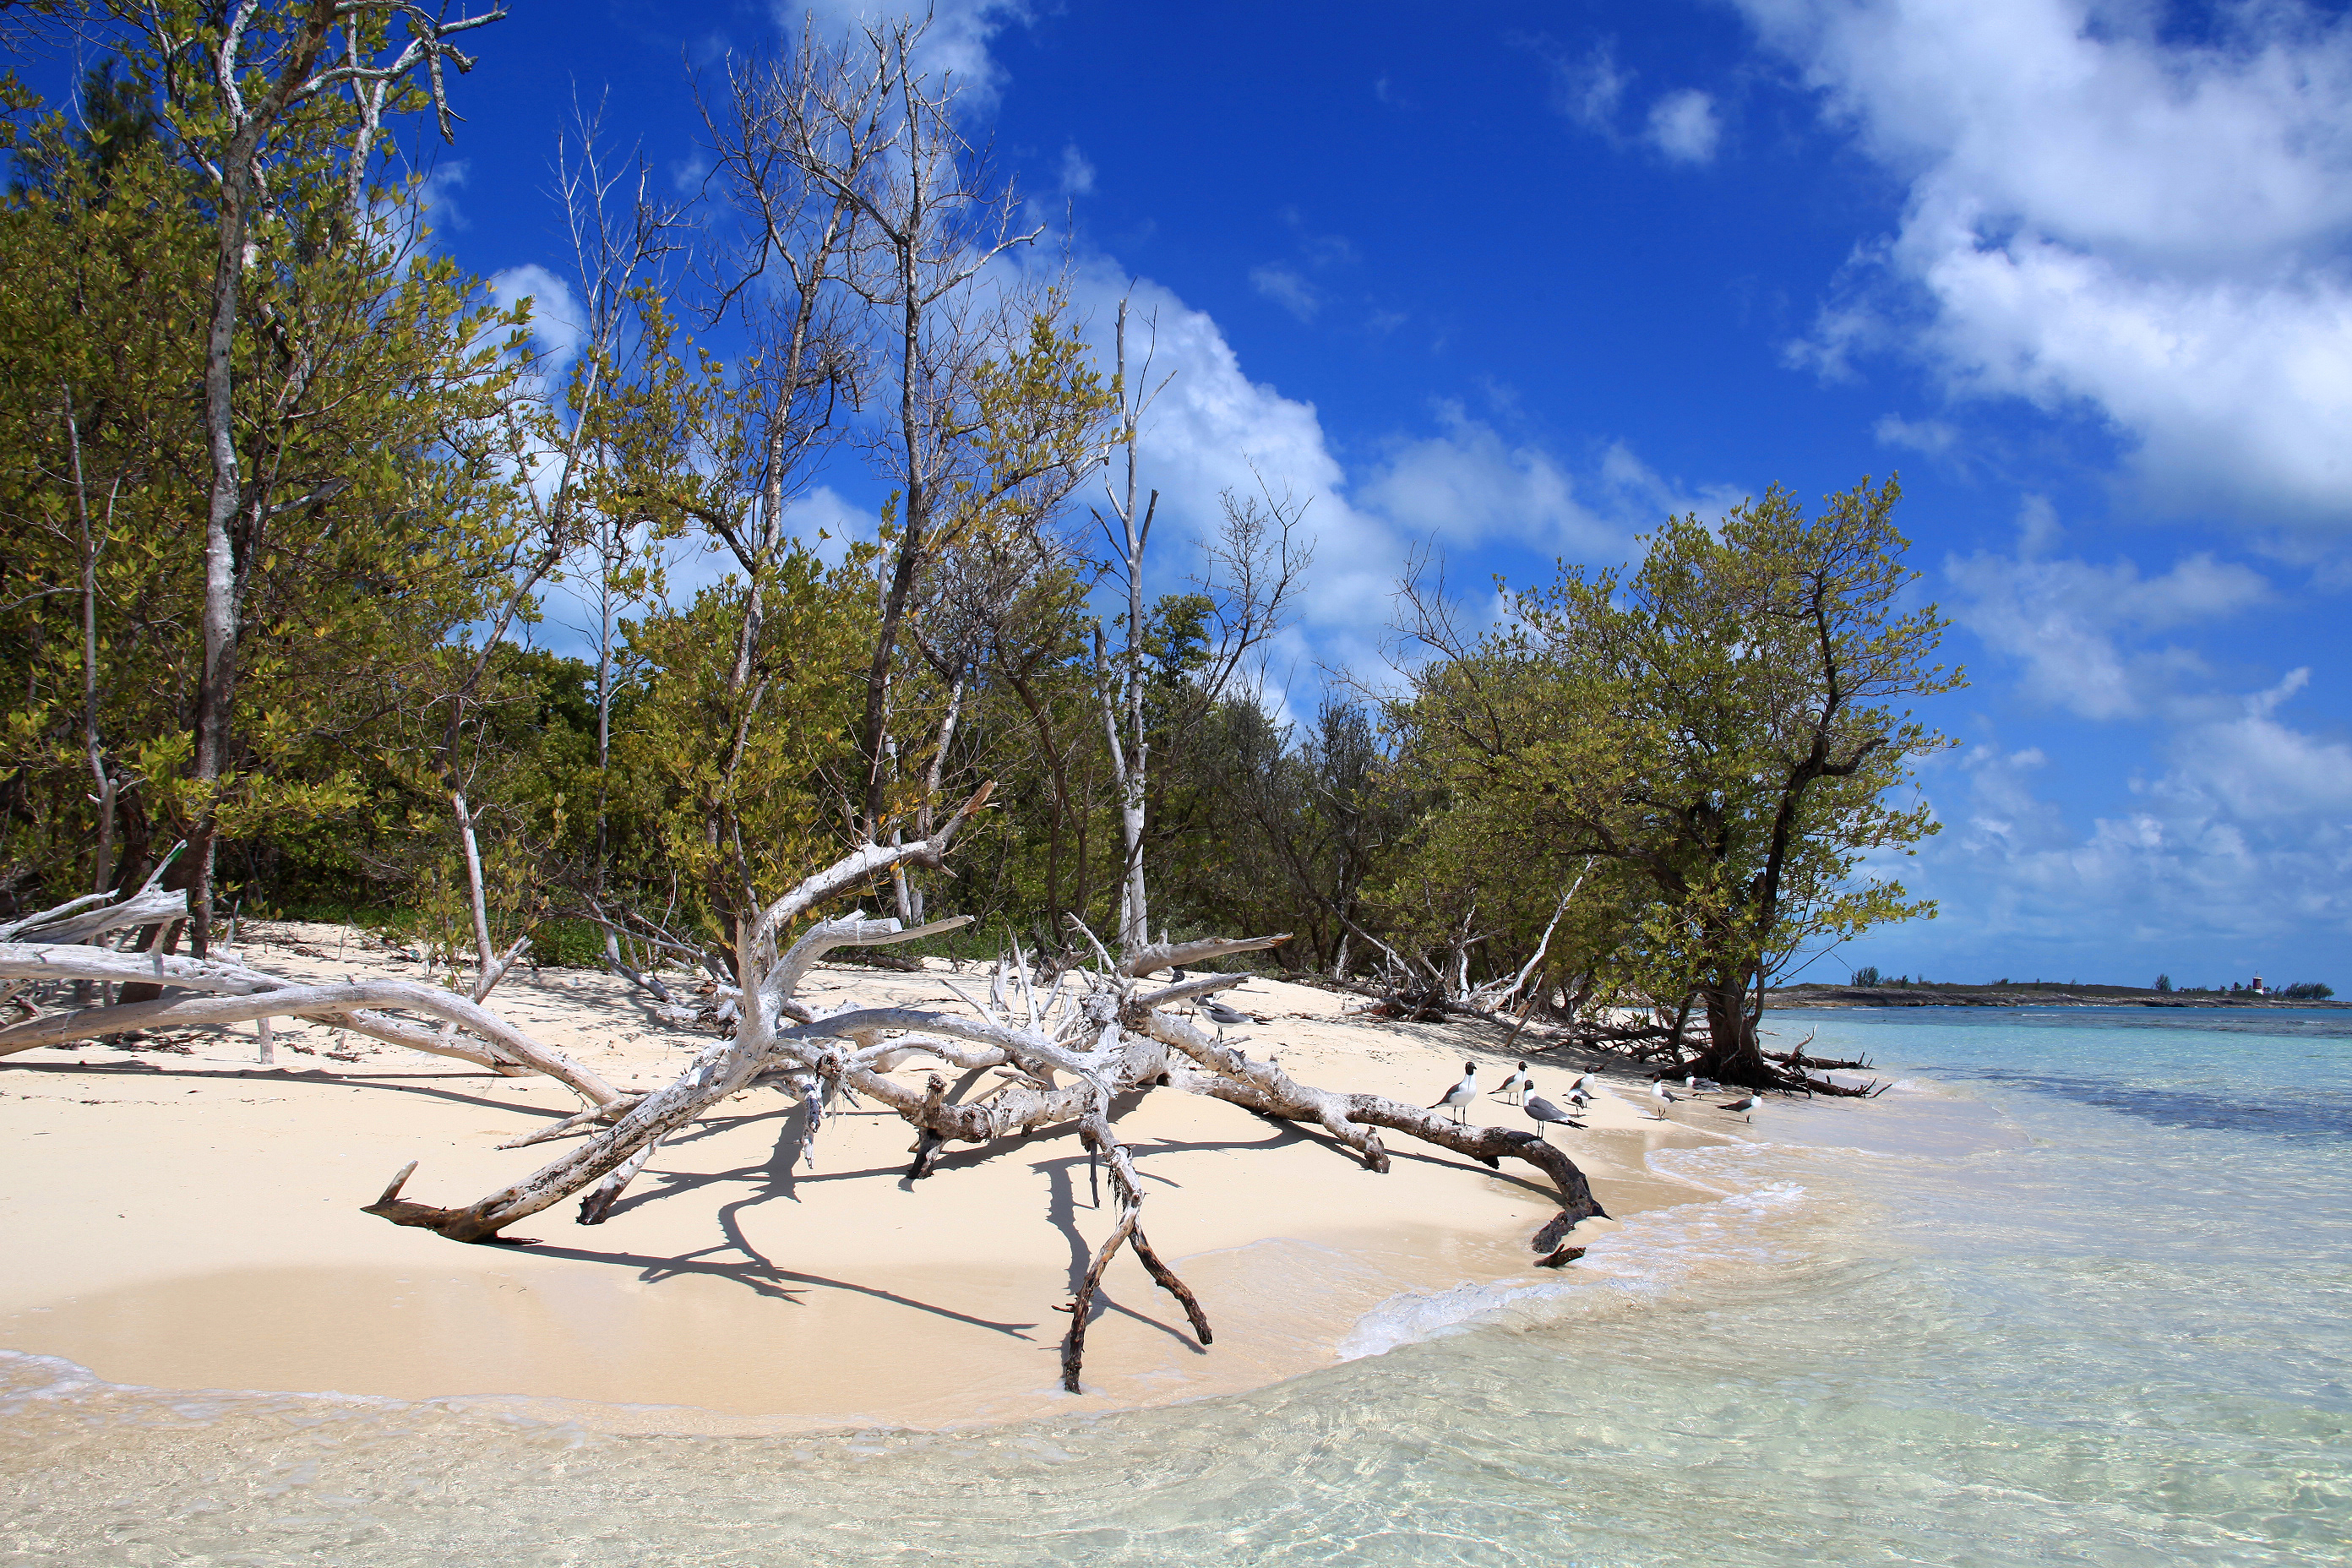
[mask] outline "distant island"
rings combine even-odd
[[[2293,1009],[2352,1007],[2352,1000],[2336,1000],[2326,985],[2300,984],[2276,991],[2164,988],[2032,981],[2000,981],[1989,984],[1898,980],[1871,984],[1804,984],[1769,988],[1766,994],[1767,1006],[1790,1007],[1990,1006],[1997,1007],[2105,1006],[2130,1005],[2186,1008],[2214,1007]]]

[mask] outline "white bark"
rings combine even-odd
[[[1121,833],[1119,943],[1125,951],[1139,951],[1149,943],[1148,892],[1143,858],[1150,752],[1143,704],[1144,560],[1159,493],[1151,491],[1139,516],[1139,449],[1141,417],[1168,381],[1150,387],[1150,353],[1146,355],[1136,383],[1129,382],[1127,336],[1129,301],[1122,298],[1118,308],[1115,343],[1117,373],[1122,398],[1119,445],[1125,449],[1124,497],[1107,487],[1107,495],[1121,531],[1112,540],[1127,591],[1124,639],[1116,676],[1098,652],[1099,689]]]
[[[84,906],[114,897],[105,891],[89,895],[0,927],[0,942],[28,941],[57,944],[83,943],[111,931],[163,923],[189,917],[189,895],[184,890],[166,891],[150,889],[102,908],[86,910]]]
[[[178,1026],[216,1028],[268,1016],[306,1016],[413,1048],[509,1070],[524,1066],[555,1079],[598,1105],[620,1099],[620,1093],[591,1070],[542,1045],[470,999],[420,982],[385,979],[335,984],[309,984],[224,963],[147,952],[123,953],[74,945],[0,943],[0,978],[142,982],[221,994],[76,1009],[28,1020],[0,1031],[0,1056],[37,1047],[147,1028]],[[488,1041],[496,1051],[485,1051],[369,1011],[386,1006],[452,1022]]]

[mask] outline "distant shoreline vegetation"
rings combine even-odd
[[[2260,981],[2210,986],[2174,986],[2168,975],[2158,975],[2154,985],[2147,986],[2003,978],[1987,983],[1935,982],[1906,975],[1883,976],[1874,965],[1856,969],[1846,984],[1810,983],[1771,988],[1767,1000],[1780,1005],[1987,1005],[1994,1006],[2131,1005],[2162,1006],[2352,1005],[2352,1002],[2335,1002],[2333,988],[2323,982],[2305,982],[2259,989]]]

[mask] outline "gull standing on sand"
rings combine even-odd
[[[1229,1026],[1239,1026],[1253,1021],[1250,1016],[1235,1010],[1212,998],[1204,1001],[1200,1007],[1218,1026],[1219,1037],[1222,1042],[1224,1028]]]
[[[1475,1063],[1465,1061],[1464,1077],[1428,1109],[1450,1108],[1454,1110],[1457,1124],[1466,1124],[1466,1109],[1474,1100],[1477,1091]]]
[[[1596,1074],[1588,1071],[1576,1078],[1569,1087],[1568,1093],[1572,1096],[1580,1095],[1590,1099],[1598,1094],[1599,1089]]]
[[[1538,1135],[1548,1141],[1548,1127],[1553,1123],[1573,1128],[1580,1128],[1582,1124],[1577,1121],[1549,1100],[1530,1093],[1522,1102],[1526,1112],[1538,1125]],[[1530,1081],[1527,1087],[1531,1092],[1532,1085]]]
[[[1721,1109],[1732,1112],[1741,1113],[1752,1124],[1752,1112],[1759,1103],[1759,1096],[1751,1090],[1740,1099],[1724,1104]]]
[[[1527,1094],[1531,1090],[1532,1083],[1528,1072],[1528,1063],[1523,1060],[1517,1063],[1516,1071],[1499,1085],[1493,1093],[1506,1098],[1514,1105],[1525,1106]]]
[[[1668,1108],[1679,1102],[1679,1099],[1667,1087],[1664,1079],[1654,1080],[1650,1093],[1655,1108],[1654,1113],[1660,1121],[1669,1120],[1666,1113]]]

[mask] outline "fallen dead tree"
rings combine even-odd
[[[501,1241],[509,1226],[573,1198],[583,1224],[600,1223],[664,1142],[749,1089],[773,1088],[807,1107],[804,1152],[812,1152],[829,1107],[845,1093],[886,1104],[915,1130],[909,1177],[929,1177],[948,1144],[989,1145],[1053,1128],[1069,1132],[1108,1170],[1118,1207],[1114,1228],[1097,1247],[1068,1310],[1063,1380],[1078,1390],[1087,1327],[1105,1269],[1123,1247],[1179,1301],[1202,1346],[1213,1335],[1202,1304],[1152,1247],[1142,1222],[1145,1192],[1114,1119],[1121,1101],[1162,1089],[1213,1098],[1312,1130],[1371,1173],[1390,1168],[1382,1132],[1403,1134],[1498,1169],[1506,1158],[1536,1167],[1558,1192],[1559,1210],[1531,1239],[1543,1265],[1573,1258],[1562,1239],[1580,1220],[1603,1214],[1576,1164],[1532,1131],[1462,1126],[1413,1104],[1307,1085],[1170,1012],[1247,979],[1227,973],[1157,985],[1150,977],[1173,968],[1278,945],[1287,934],[1156,945],[1116,957],[1074,920],[1096,962],[1034,984],[1026,963],[1000,965],[983,999],[940,980],[972,1013],[863,1005],[817,1016],[796,995],[815,963],[837,948],[890,945],[967,923],[963,917],[915,927],[852,914],[809,922],[787,946],[781,938],[828,901],[855,893],[906,863],[936,865],[985,789],[929,838],[903,846],[864,845],[770,905],[740,946],[732,1037],[710,1042],[670,1084],[646,1094],[621,1094],[459,994],[402,980],[308,986],[236,965],[36,943],[0,944],[0,976],[151,981],[181,992],[149,1004],[63,1010],[0,1031],[0,1052],[159,1025],[216,1026],[277,1013],[320,1019],[503,1071],[539,1070],[572,1085],[588,1103],[581,1112],[508,1146],[580,1138],[580,1143],[509,1186],[451,1208],[403,1196],[416,1164],[405,1166],[364,1212],[467,1243]],[[924,1060],[965,1071],[997,1069],[992,1086],[973,1099],[951,1100],[938,1072],[919,1088],[887,1075]],[[392,1016],[402,1011],[436,1019],[475,1037],[446,1037]]]
[[[598,1223],[663,1141],[749,1088],[771,1086],[796,1098],[810,1110],[809,1148],[833,1100],[845,1090],[888,1106],[916,1131],[909,1177],[927,1178],[949,1143],[989,1144],[1064,1126],[1108,1167],[1119,1210],[1113,1232],[1097,1246],[1074,1301],[1064,1358],[1066,1387],[1076,1392],[1094,1295],[1109,1260],[1126,1246],[1183,1308],[1203,1346],[1212,1335],[1199,1300],[1152,1248],[1141,1223],[1143,1192],[1111,1117],[1115,1100],[1163,1088],[1219,1099],[1271,1118],[1314,1126],[1374,1173],[1390,1166],[1379,1131],[1399,1131],[1497,1168],[1507,1156],[1534,1165],[1554,1183],[1562,1206],[1532,1241],[1543,1262],[1565,1261],[1560,1240],[1579,1220],[1602,1214],[1580,1170],[1533,1132],[1456,1126],[1425,1110],[1373,1095],[1337,1092],[1297,1082],[1276,1066],[1214,1040],[1168,1009],[1244,982],[1246,975],[1214,975],[1152,987],[1145,978],[1166,969],[1276,945],[1286,936],[1208,940],[1115,958],[1097,943],[1096,967],[1064,972],[1041,996],[1022,963],[1000,969],[988,998],[962,997],[978,1016],[904,1007],[854,1007],[822,1017],[808,1016],[793,992],[822,955],[843,945],[882,945],[964,922],[947,921],[912,930],[853,915],[814,924],[781,956],[747,964],[739,993],[745,999],[733,1038],[711,1044],[672,1084],[642,1098],[610,1121],[592,1111],[539,1136],[589,1135],[580,1146],[516,1183],[460,1207],[441,1207],[401,1196],[415,1167],[401,1172],[368,1212],[465,1242],[490,1241],[527,1216],[577,1196],[583,1223]],[[1002,1068],[995,1086],[974,1100],[949,1100],[946,1080],[935,1072],[919,1089],[886,1075],[924,1058],[965,1071]],[[862,853],[813,879],[793,895],[803,908],[870,880],[871,860]]]

